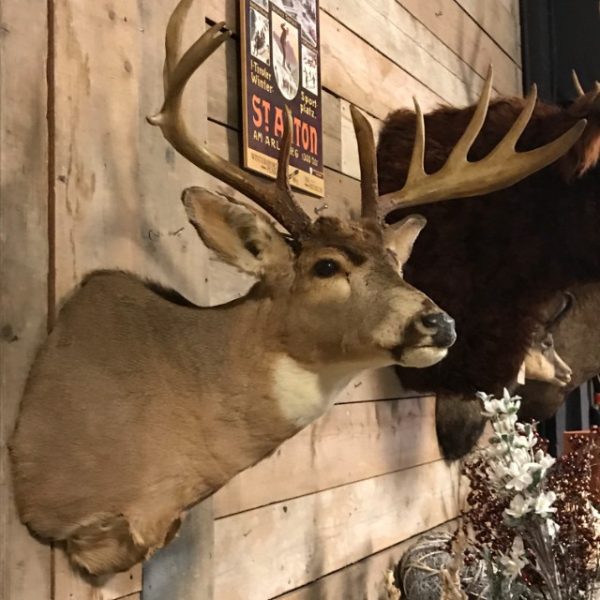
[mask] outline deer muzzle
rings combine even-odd
[[[452,346],[456,340],[455,321],[445,312],[440,311],[425,314],[420,317],[420,321],[416,325],[418,330],[427,335],[431,336],[432,345],[444,348]]]

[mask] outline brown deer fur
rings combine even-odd
[[[222,259],[255,276],[258,281],[246,297],[223,306],[202,309],[122,272],[93,273],[63,306],[56,325],[38,354],[27,382],[16,429],[11,441],[16,503],[23,522],[41,538],[63,542],[72,562],[95,575],[127,569],[172,538],[186,509],[211,494],[241,470],[250,467],[325,411],[338,391],[360,370],[394,364],[425,366],[443,358],[454,338],[451,319],[443,341],[438,341],[421,317],[441,314],[432,301],[402,280],[400,271],[425,220],[415,216],[385,231],[368,219],[351,222],[320,218],[295,254],[269,221],[254,210],[196,187],[183,193],[189,219],[205,241]],[[314,265],[323,260],[334,260],[340,269],[326,278],[317,276]]]
[[[467,451],[477,438],[482,425],[477,404],[461,398],[472,398],[475,391],[497,392],[515,378],[531,340],[540,306],[558,292],[576,284],[600,281],[600,168],[595,166],[600,154],[600,92],[596,90],[582,97],[566,109],[538,102],[531,119],[517,146],[517,150],[527,150],[549,141],[566,130],[581,116],[589,119],[584,133],[572,150],[555,164],[509,188],[484,197],[455,200],[419,208],[430,224],[417,243],[405,271],[406,279],[427,293],[456,319],[458,340],[443,363],[419,372],[409,369],[400,369],[402,381],[411,388],[438,391],[438,432],[446,457],[457,457]],[[386,193],[400,188],[404,183],[410,159],[415,128],[413,111],[401,110],[389,115],[380,134],[378,156],[380,191]],[[426,145],[425,164],[427,172],[434,172],[442,166],[471,116],[472,109],[441,108],[425,116]],[[489,153],[510,127],[523,105],[522,98],[505,98],[492,103],[484,125],[469,155],[470,160],[477,160]],[[402,217],[404,211],[396,211],[390,221]],[[443,397],[451,398],[445,407]],[[599,328],[594,321],[589,327]]]

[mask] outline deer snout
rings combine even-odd
[[[431,336],[433,344],[440,347],[450,347],[456,340],[455,321],[445,312],[441,311],[423,314],[420,318],[420,325],[425,328],[427,334]]]
[[[555,377],[560,387],[564,387],[568,385],[571,381],[572,375],[572,369],[561,359],[557,355],[557,363],[555,366]]]

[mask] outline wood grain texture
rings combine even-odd
[[[324,11],[343,24],[367,43],[372,46],[393,63],[412,75],[447,103],[455,105],[465,105],[477,99],[475,94],[482,84],[482,79],[472,68],[451,52],[406,10],[394,0],[373,0],[367,3],[362,0],[322,0],[320,5]]]
[[[442,460],[374,478],[274,504],[215,521],[215,596],[221,600],[263,600],[307,583],[455,517],[458,511],[459,482],[457,466],[449,467]],[[288,475],[293,478],[293,464]]]
[[[520,94],[522,87],[520,67],[454,0],[401,0],[402,6],[421,22],[429,31],[440,39],[447,47],[475,70],[480,76],[485,76],[489,65],[493,63],[495,74],[495,88],[501,93],[507,95]],[[496,2],[486,2],[485,6],[496,4]]]
[[[48,40],[46,2],[37,0],[3,0],[0,13],[0,279],[2,288],[0,294],[0,596],[1,600],[51,599],[51,549],[32,538],[17,516],[12,493],[11,472],[7,445],[15,423],[22,392],[29,368],[39,344],[45,338],[47,321],[48,231],[48,147],[46,112],[48,92],[45,72]]]
[[[160,131],[145,123],[145,115],[156,113],[162,102],[162,67],[164,56],[163,39],[167,18],[177,2],[152,3],[127,0],[116,6],[82,3],[71,0],[56,4],[56,64],[57,94],[56,105],[57,225],[57,296],[60,301],[72,290],[86,273],[95,269],[116,267],[130,270],[176,288],[191,300],[206,305],[211,301],[204,279],[210,277],[207,251],[188,222],[179,200],[182,188],[195,184],[210,184],[210,178],[176,154],[164,140]],[[205,73],[203,69],[190,80],[183,110],[200,144],[206,140],[206,114]],[[185,29],[184,40],[189,45],[205,28],[201,2],[194,3]]]
[[[455,0],[469,15],[504,51],[516,64],[521,65],[520,24],[518,11],[514,12],[502,1],[486,2],[479,0]]]
[[[179,600],[211,600],[213,596],[213,574],[214,566],[212,560],[213,536],[213,499],[209,498],[191,509],[186,517],[176,538],[166,547],[160,550],[144,565],[143,586],[143,600],[164,600],[168,598]]]
[[[216,519],[271,503],[312,493],[437,460],[440,454],[435,435],[435,401],[433,397],[336,405],[317,421],[278,448],[275,453],[254,467],[239,474],[214,496]]]
[[[419,537],[425,533],[431,534],[455,529],[455,521],[451,521],[426,532],[422,532],[415,536],[382,551],[374,554],[356,563],[282,596],[278,596],[278,600],[338,600],[342,599],[379,600],[388,598],[386,587],[386,571],[394,569],[404,553],[411,545],[418,541]]]

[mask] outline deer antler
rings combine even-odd
[[[183,24],[193,0],[181,0],[171,15],[167,28],[165,41],[166,53],[163,76],[165,100],[159,113],[147,119],[152,124],[160,127],[164,136],[177,151],[192,163],[245,195],[268,212],[297,239],[311,226],[310,219],[294,199],[289,183],[288,164],[291,145],[292,126],[290,109],[286,108],[276,182],[266,183],[198,144],[190,133],[181,114],[182,94],[189,79],[204,61],[232,34],[228,31],[221,32],[224,22],[215,24],[200,37],[182,56],[178,58],[181,45]]]
[[[587,122],[582,119],[560,137],[543,146],[527,152],[515,152],[515,146],[530,118],[536,102],[537,92],[534,84],[527,97],[523,109],[508,132],[490,154],[476,162],[468,162],[467,155],[483,124],[487,113],[492,85],[492,70],[490,66],[480,99],[470,122],[442,168],[429,176],[424,169],[425,126],[422,111],[415,99],[417,127],[414,146],[406,183],[401,190],[380,196],[378,204],[379,215],[383,218],[396,209],[488,193],[510,186],[551,163],[564,154],[578,140]]]
[[[585,96],[586,94],[585,90],[582,85],[577,73],[575,69],[571,69],[571,77],[574,88],[577,95],[579,97]],[[594,90],[596,93],[600,92],[600,81],[595,81]]]
[[[585,92],[575,69],[571,69],[571,77],[573,85],[574,88],[577,95],[578,96],[584,96]]]
[[[352,118],[358,147],[360,171],[361,175],[361,197],[362,217],[376,219],[378,215],[377,211],[378,195],[377,163],[374,137],[371,125],[364,115],[352,104],[350,108]]]

